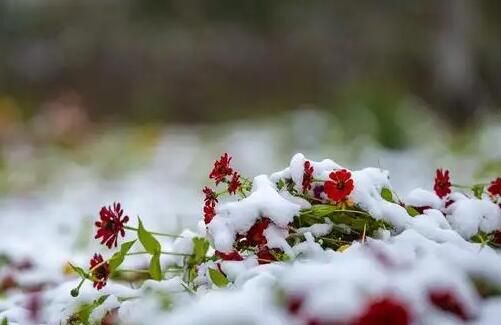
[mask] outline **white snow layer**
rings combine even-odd
[[[83,303],[89,302],[103,294],[110,295],[104,304],[92,313],[91,318],[97,319],[119,305],[118,315],[120,324],[219,324],[301,324],[309,317],[328,322],[348,321],[359,315],[370,299],[391,296],[402,302],[410,312],[416,324],[464,324],[462,320],[433,306],[427,297],[431,289],[445,290],[453,294],[467,315],[473,318],[472,324],[498,324],[501,317],[501,298],[482,299],[474,288],[472,279],[481,279],[493,286],[501,287],[501,257],[495,249],[466,241],[480,231],[488,233],[501,228],[501,208],[486,199],[479,200],[456,194],[449,196],[455,201],[446,208],[444,202],[433,193],[422,189],[415,189],[404,199],[404,203],[419,207],[430,207],[421,215],[412,218],[400,204],[385,201],[380,194],[383,188],[391,189],[388,172],[373,167],[351,172],[355,187],[349,198],[359,207],[370,213],[375,219],[387,221],[395,227],[394,234],[382,229],[379,239],[368,239],[365,243],[355,242],[342,253],[322,249],[313,238],[328,234],[332,227],[329,222],[299,229],[307,240],[290,248],[285,240],[287,226],[306,204],[278,191],[274,183],[281,179],[291,179],[297,184],[301,184],[305,157],[298,153],[292,159],[289,167],[270,176],[260,175],[255,178],[251,194],[240,201],[219,204],[216,215],[207,227],[207,232],[216,250],[231,252],[236,234],[247,232],[259,218],[266,217],[273,222],[265,232],[269,247],[282,249],[291,257],[296,257],[293,261],[259,265],[253,255],[240,262],[232,261],[220,262],[220,267],[234,284],[222,290],[211,285],[206,275],[207,269],[217,267],[213,261],[200,266],[197,282],[201,285],[195,294],[187,292],[181,279],[176,276],[160,282],[147,281],[139,288],[133,288],[110,281],[104,289],[98,292],[86,283],[77,299],[70,297],[69,292],[77,283],[76,279],[57,280],[61,283],[43,293],[44,324],[61,324]],[[27,322],[22,293],[17,293],[0,302],[0,319],[6,317],[13,323]],[[278,298],[279,293],[286,297],[299,297],[304,300],[300,318],[292,317]],[[330,172],[343,167],[330,160],[313,162],[315,179],[326,180]],[[188,253],[192,250],[191,238],[198,234],[187,231],[169,247],[175,252]],[[181,258],[170,257],[168,264],[181,264]],[[162,302],[167,297],[173,303],[167,308]]]

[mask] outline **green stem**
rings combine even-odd
[[[188,254],[173,252],[161,251],[160,253],[164,255],[168,255],[179,256],[189,257],[193,256],[192,254]],[[140,251],[142,252],[133,252],[125,254],[128,256],[135,255],[151,254],[150,253],[145,251]]]
[[[223,191],[216,193],[216,197],[218,197],[222,195],[227,193],[227,190],[223,190]]]
[[[192,289],[185,283],[184,282],[180,282],[180,283],[185,289],[188,293],[192,295],[196,295],[196,292]]]
[[[136,273],[148,274],[150,273],[149,270],[144,270],[138,269],[140,270],[128,269],[120,269],[119,272]]]
[[[166,273],[181,273],[184,271],[180,269],[167,269],[163,271],[164,275]]]
[[[451,184],[452,187],[467,189],[471,189],[471,186],[462,185],[458,184]]]
[[[168,237],[175,238],[183,238],[182,236],[166,233],[154,232],[150,232],[152,235]],[[124,229],[135,231],[137,232],[138,230],[137,228],[129,226],[124,226]]]
[[[78,285],[77,286],[77,287],[71,290],[70,293],[73,297],[77,297],[79,295],[79,291],[85,280],[85,278],[82,278]]]
[[[318,239],[321,239],[325,241],[332,242],[338,244],[352,244],[352,242],[341,240],[337,240],[332,238],[326,237],[318,237]]]
[[[119,297],[116,299],[120,302],[124,302],[130,300],[142,298],[138,296],[133,296],[131,297]]]
[[[242,188],[242,187],[239,188],[239,192],[245,199],[247,196]]]
[[[356,210],[351,210],[342,209],[338,210],[334,210],[333,213],[339,213],[337,212],[344,213],[351,213],[358,214],[366,216],[371,217],[371,215],[365,212]]]

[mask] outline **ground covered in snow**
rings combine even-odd
[[[480,159],[463,159],[461,164],[451,155],[438,159],[440,166],[430,165],[430,152],[437,149],[416,148],[403,154],[369,149],[353,167],[328,159],[316,161],[301,154],[294,155],[288,164],[274,154],[269,142],[277,137],[275,128],[257,131],[257,137],[245,137],[245,128],[240,128],[214,148],[232,152],[232,161],[213,172],[210,180],[199,179],[209,185],[204,202],[196,174],[208,175],[213,164],[202,143],[197,133],[176,132],[167,134],[144,169],[119,180],[99,182],[91,171],[74,166],[34,196],[9,195],[2,202],[0,224],[2,230],[0,272],[1,283],[0,318],[11,324],[327,324],[497,324],[501,321],[501,256],[498,252],[498,233],[501,229],[500,196],[490,189],[492,179],[468,182]],[[101,206],[110,207],[109,213],[117,213],[111,204],[119,200],[128,219],[126,226],[140,228],[137,216],[141,217],[146,232],[126,229],[124,237],[118,232],[118,247],[101,245],[101,238],[94,239]],[[110,263],[124,243],[130,243],[123,262],[106,275],[106,283],[99,291],[92,285],[103,276],[88,264],[96,251]],[[499,159],[499,129],[492,129],[479,138],[477,149],[490,159]],[[434,190],[435,167],[451,167],[450,192],[444,194],[441,187]],[[154,232],[177,234],[179,238],[158,235]],[[78,287],[78,297],[73,297],[70,291]],[[79,275],[69,263],[85,273]],[[79,288],[81,278],[90,275]],[[166,161],[163,152],[172,153]],[[326,149],[315,154],[319,159]],[[262,153],[270,153],[268,162]]]

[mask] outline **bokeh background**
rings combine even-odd
[[[347,1],[113,0],[0,0],[0,190],[3,227],[11,227],[23,217],[30,221],[18,225],[23,232],[36,216],[44,223],[53,216],[70,237],[75,235],[64,227],[79,229],[73,221],[83,215],[94,219],[100,206],[120,199],[131,214],[140,214],[167,227],[180,227],[200,218],[200,188],[206,181],[213,160],[226,151],[233,155],[235,166],[250,177],[285,167],[293,153],[302,152],[312,159],[330,158],[350,168],[377,166],[391,170],[393,185],[404,193],[415,186],[431,187],[435,167],[448,167],[458,182],[484,181],[501,174],[501,41],[501,2],[495,0],[379,1],[351,2]]]

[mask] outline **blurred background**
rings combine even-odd
[[[417,185],[431,190],[436,167],[450,168],[454,183],[486,182],[501,174],[501,2],[496,0],[354,1],[114,0],[0,0],[0,229],[6,229],[0,239],[0,257],[27,258],[38,264],[42,279],[57,277],[68,259],[84,266],[90,254],[101,248],[93,239],[93,223],[101,206],[120,200],[133,221],[139,214],[149,229],[176,231],[200,221],[202,205],[201,187],[207,183],[212,163],[223,151],[232,154],[235,168],[250,177],[286,167],[293,153],[302,152],[310,159],[330,158],[351,169],[373,166],[390,170],[393,186],[402,196]]]
[[[349,2],[345,1],[119,0],[0,0],[0,191],[27,198],[48,189],[61,195],[94,184],[98,193],[106,189],[101,183],[117,184],[110,193],[131,188],[124,178],[146,181],[137,188],[152,187],[163,192],[172,183],[177,192],[193,188],[194,194],[205,181],[213,160],[226,150],[234,155],[235,165],[252,176],[286,166],[291,155],[300,150],[314,159],[331,158],[349,167],[378,166],[392,170],[396,186],[403,190],[432,183],[434,167],[445,166],[467,181],[492,177],[501,172],[501,41],[501,2],[465,0]]]

